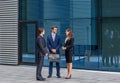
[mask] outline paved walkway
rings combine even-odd
[[[67,80],[65,79],[64,79],[66,75],[67,70],[65,68],[61,68],[61,74],[62,78],[56,78],[55,74],[56,72],[54,68],[54,73],[52,78],[50,78],[43,82],[44,81],[40,82],[42,81],[36,81],[35,76],[36,76],[35,72],[36,74],[36,66],[23,66],[25,65],[17,66],[12,66],[4,65],[0,65],[0,83],[120,83],[120,72],[111,72],[95,71],[87,70],[73,69],[72,75],[72,79]],[[46,67],[43,68],[43,73],[44,77],[47,77],[48,73],[48,68]]]

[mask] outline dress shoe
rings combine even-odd
[[[51,78],[52,76],[49,75],[47,78]]]
[[[70,76],[65,78],[66,79],[71,79],[71,74]]]
[[[41,79],[45,81],[46,79],[47,78],[43,78]]]
[[[57,76],[57,78],[61,78],[61,76]]]
[[[39,81],[45,81],[47,79],[44,78],[40,78],[42,79],[36,79]]]

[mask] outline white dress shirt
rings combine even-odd
[[[69,38],[70,37],[66,37],[65,42],[66,43]]]
[[[56,34],[52,33],[52,38],[54,42],[55,40],[55,38]]]

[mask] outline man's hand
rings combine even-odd
[[[56,53],[56,49],[52,49],[52,53]]]
[[[47,53],[49,53],[49,50],[47,48]]]
[[[47,53],[44,55],[48,56],[50,52],[49,51],[47,48]]]
[[[48,56],[50,54],[46,53],[45,56]]]
[[[50,53],[48,49],[47,50],[48,55]]]

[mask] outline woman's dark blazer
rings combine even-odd
[[[71,38],[69,39],[65,42],[64,47],[66,47],[66,51],[70,51],[73,50],[74,38]]]
[[[65,54],[66,58],[66,62],[69,62],[67,63],[72,62],[73,49],[74,43],[74,38],[71,38],[69,39],[65,42],[64,47],[66,47]]]

